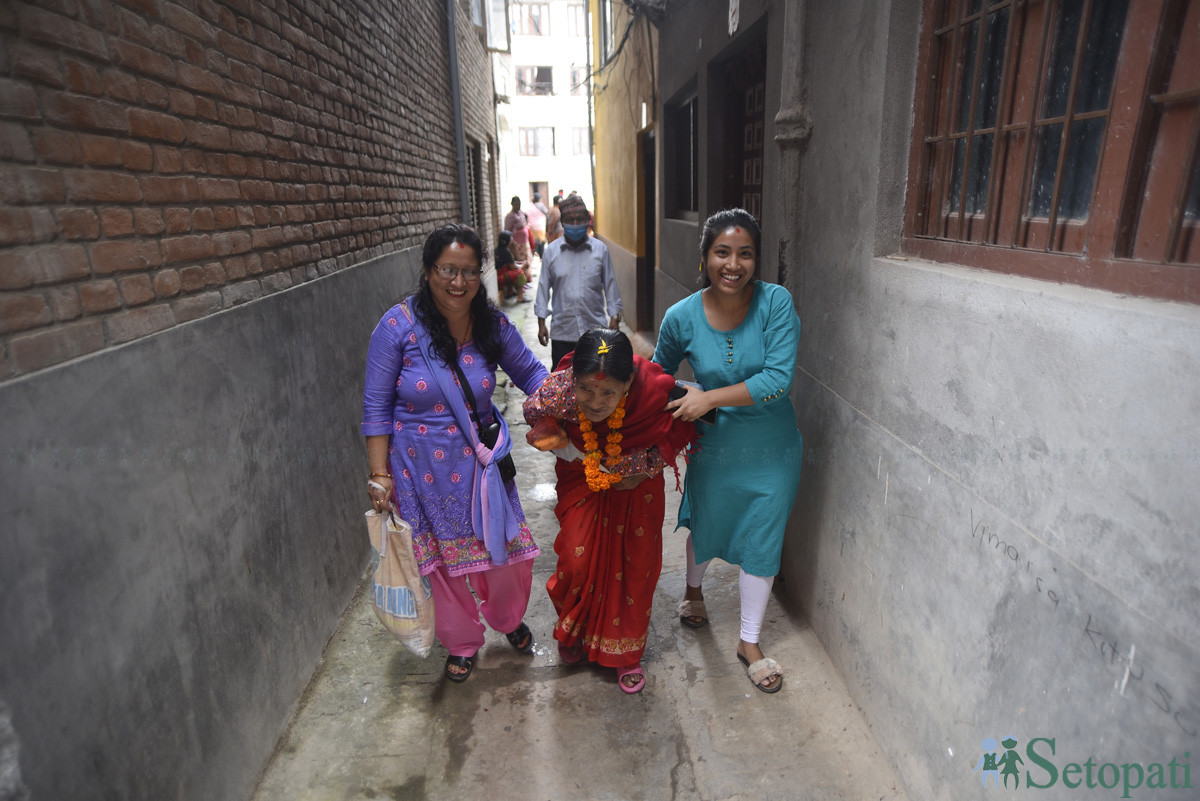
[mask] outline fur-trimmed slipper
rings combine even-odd
[[[533,653],[535,643],[532,633],[526,623],[522,622],[514,631],[506,634],[506,638],[516,651],[522,654],[528,655]]]
[[[737,658],[747,669],[747,675],[750,681],[761,691],[767,693],[776,693],[782,688],[783,680],[783,675],[780,665],[773,659],[766,657],[751,663],[740,653],[736,653]],[[767,681],[778,676],[778,682],[764,686],[763,682]]]
[[[645,682],[645,676],[641,664],[636,665],[616,668],[616,673],[620,689],[627,694],[635,694],[640,692],[644,688]],[[631,685],[627,684],[624,680],[628,676],[632,676],[636,677],[636,681]]]
[[[475,656],[457,656],[451,655],[447,657],[444,669],[445,676],[452,681],[460,683],[466,681],[473,669],[475,661]],[[458,673],[451,670],[451,666],[466,670],[464,672]]]
[[[684,598],[678,605],[678,612],[681,624],[686,627],[694,629],[702,628],[708,624],[707,611],[703,600],[692,600]]]

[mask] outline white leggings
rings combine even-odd
[[[739,570],[739,585],[741,605],[741,625],[740,640],[749,643],[758,643],[767,604],[774,578],[755,576]],[[701,587],[703,576],[711,560],[697,565],[691,536],[689,533],[686,543],[686,555],[687,559],[686,578],[687,585],[694,588]]]

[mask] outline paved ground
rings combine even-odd
[[[647,686],[639,696],[620,693],[612,669],[561,665],[549,634],[555,617],[543,584],[554,569],[553,539],[556,533],[552,458],[522,446],[514,450],[524,509],[543,554],[535,561],[533,594],[526,619],[539,641],[533,657],[516,655],[502,635],[490,631],[471,678],[453,685],[441,676],[446,653],[438,644],[424,661],[395,644],[375,619],[367,593],[369,573],[331,641],[252,801],[420,800],[427,799],[646,801],[902,800],[907,798],[806,621],[771,601],[763,633],[764,651],[782,663],[787,675],[782,691],[771,696],[753,689],[735,655],[739,623],[736,568],[717,562],[707,572],[705,589],[712,625],[697,632],[680,627],[674,612],[684,587],[684,530],[672,531],[680,494],[668,490],[664,566],[655,599],[646,655]],[[532,303],[504,307],[545,362],[549,349],[537,345]],[[518,443],[524,440],[520,391],[510,387],[506,414]]]

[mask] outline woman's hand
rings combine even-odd
[[[527,443],[539,451],[551,451],[565,447],[569,441],[566,433],[554,418],[545,416],[532,425],[526,435]]]
[[[644,473],[638,473],[625,477],[611,488],[615,490],[630,490],[635,488],[649,476]]]
[[[673,418],[691,422],[696,420],[718,405],[709,400],[709,392],[687,385],[687,394],[667,404],[666,409],[673,410]]]
[[[374,510],[381,513],[392,510],[391,496],[394,489],[394,479],[384,476],[374,476],[368,482],[368,493]]]

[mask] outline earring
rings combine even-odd
[[[698,273],[702,273],[704,268],[704,264],[703,261],[701,261],[698,268]]]

